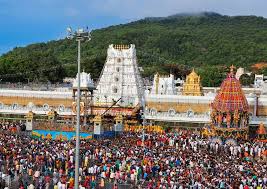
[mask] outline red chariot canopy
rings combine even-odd
[[[213,110],[224,113],[224,112],[228,112],[233,113],[236,111],[241,112],[248,112],[249,108],[247,100],[242,90],[242,88],[240,82],[235,77],[232,70],[230,71],[232,72],[228,74],[227,78],[223,81],[221,85],[220,90],[217,94],[214,101],[212,105]]]

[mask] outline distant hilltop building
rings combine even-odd
[[[101,73],[100,77],[94,97],[94,101],[97,106],[102,105],[109,106],[113,104],[114,102],[119,101],[118,104],[124,107],[133,107],[141,104],[141,100],[143,95],[143,82],[138,69],[136,53],[135,45],[113,45],[113,44],[108,47],[106,62]]]
[[[261,87],[266,83],[267,83],[267,76],[265,76],[262,74],[255,74],[254,85],[256,88],[260,88]]]
[[[194,68],[190,74],[186,76],[186,80],[184,84],[183,85],[183,89],[182,94],[186,96],[203,96],[203,93],[201,84],[200,80],[200,76],[195,73]]]

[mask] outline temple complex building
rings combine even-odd
[[[186,78],[186,80],[182,87],[179,87],[174,88],[177,92],[173,94],[155,94],[153,90],[145,92],[146,110],[145,115],[148,122],[161,122],[186,123],[209,124],[211,121],[212,109],[212,105],[214,101],[217,94],[220,93],[221,89],[217,87],[203,87],[202,89],[200,78],[193,70]],[[264,94],[261,89],[257,88],[242,88],[242,92],[247,103],[247,112],[249,116],[249,124],[257,125],[263,122],[267,125],[267,95]],[[237,83],[239,83],[232,72],[231,79]],[[155,78],[154,81],[153,87],[155,84]],[[181,88],[183,89],[180,93]],[[222,96],[225,97],[224,93]],[[235,99],[232,101],[235,102]]]
[[[172,74],[163,76],[158,73],[154,75],[153,83],[144,90],[143,80],[140,74],[137,59],[135,45],[109,45],[105,64],[103,68],[98,81],[94,83],[89,73],[81,72],[81,118],[84,124],[90,123],[92,116],[97,116],[108,115],[112,118],[120,116],[129,119],[136,119],[140,109],[144,106],[144,117],[150,125],[156,122],[171,123],[195,123],[203,125],[212,122],[211,118],[214,102],[216,102],[216,95],[220,94],[222,88],[218,87],[202,87],[200,77],[194,70],[187,76],[185,82],[178,78],[174,78]],[[49,112],[56,111],[59,118],[74,122],[76,113],[77,87],[77,79],[73,79],[73,87],[59,90],[57,89],[47,91],[3,88],[0,89],[0,116],[2,119],[15,117],[22,119],[31,111],[36,115],[40,117],[47,116]],[[247,101],[245,112],[249,121],[243,124],[258,125],[262,122],[267,126],[267,95],[261,87],[256,86],[248,88],[242,88],[243,102]],[[255,84],[260,83],[264,85],[265,82],[264,77],[257,76]],[[232,72],[231,77],[225,80],[237,83],[239,83]],[[221,98],[226,97],[226,93],[223,93]],[[238,91],[240,92],[241,86],[239,85]],[[240,95],[234,101],[239,99]],[[230,112],[234,115],[235,112]],[[227,104],[228,102],[222,103]]]

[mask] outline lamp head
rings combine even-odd
[[[72,28],[70,27],[68,27],[67,30],[68,33],[72,33]]]
[[[78,33],[84,33],[84,29],[83,28],[79,28],[77,32]]]

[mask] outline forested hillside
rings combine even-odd
[[[143,76],[150,76],[157,72],[164,74],[172,72],[177,76],[185,76],[190,68],[194,67],[199,74],[201,74],[203,86],[218,86],[228,70],[227,66],[233,64],[237,67],[244,67],[250,71],[251,66],[259,62],[267,63],[267,19],[261,17],[251,16],[235,16],[237,17],[224,16],[214,13],[203,13],[196,15],[174,15],[169,17],[159,18],[147,18],[131,23],[109,27],[92,31],[92,41],[82,44],[82,67],[86,72],[90,72],[94,78],[98,78],[106,57],[106,51],[109,44],[135,44],[137,49],[137,53],[139,65],[144,69]],[[61,81],[65,77],[73,77],[76,73],[76,67],[77,45],[76,41],[67,39],[42,43],[34,44],[21,48],[16,48],[0,57],[0,74],[2,81],[17,82],[35,81],[48,82],[46,81],[56,82]],[[263,69],[254,72],[267,72]]]

